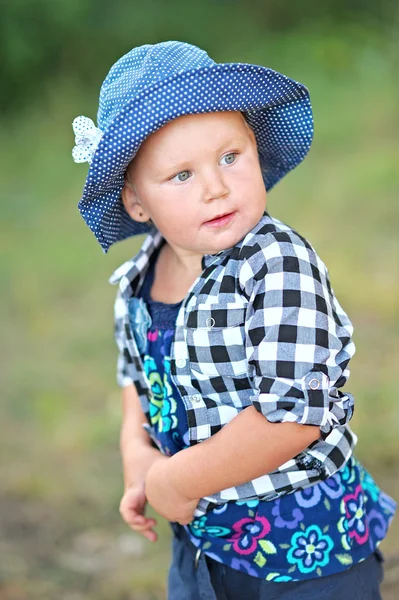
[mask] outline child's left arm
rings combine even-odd
[[[271,423],[251,405],[242,411],[220,430],[210,438],[201,443],[183,450],[166,460],[155,461],[147,475],[146,491],[149,502],[162,515],[171,520],[178,520],[177,516],[179,497],[187,504],[187,499],[198,499],[244,483],[274,470],[299,453],[320,436],[320,427],[303,425],[296,423]],[[174,490],[173,519],[165,504],[165,497],[169,495],[165,486]],[[192,521],[186,520],[182,524]]]

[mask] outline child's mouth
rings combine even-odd
[[[233,212],[224,214],[214,218],[208,221],[204,222],[205,227],[206,226],[215,227],[222,227],[230,223],[234,217],[236,213],[234,210]]]

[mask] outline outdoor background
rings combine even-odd
[[[166,523],[160,523],[160,541],[153,545],[130,531],[117,513],[123,487],[119,454],[120,394],[115,382],[115,351],[112,314],[115,290],[106,282],[113,269],[136,252],[140,240],[124,241],[105,256],[76,209],[89,165],[73,163],[71,153],[74,141],[71,123],[77,114],[95,119],[100,85],[112,64],[134,46],[173,38],[200,45],[218,62],[251,62],[270,66],[306,84],[310,89],[315,119],[315,143],[304,163],[284,179],[269,196],[269,211],[307,236],[329,268],[335,294],[354,323],[357,349],[347,389],[355,395],[357,406],[352,426],[359,435],[357,454],[385,490],[399,500],[399,409],[398,398],[399,343],[398,64],[399,14],[397,1],[376,0],[241,0],[164,1],[80,0],[5,0],[0,4],[1,152],[1,349],[0,600],[164,600],[170,537]],[[387,556],[384,600],[399,598],[399,519],[395,520],[383,548]]]

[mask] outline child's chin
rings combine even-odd
[[[211,244],[207,252],[204,252],[204,254],[216,254],[224,251],[234,246],[240,242],[245,236],[247,232],[246,232],[241,235],[235,235],[225,236],[223,240],[219,240],[219,243],[215,244]]]

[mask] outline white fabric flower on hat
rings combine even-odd
[[[83,116],[79,116],[74,119],[72,125],[75,136],[75,142],[76,144],[72,151],[73,160],[77,163],[81,163],[86,162],[90,163],[102,137],[103,133],[100,129],[96,127],[94,123],[90,118]]]

